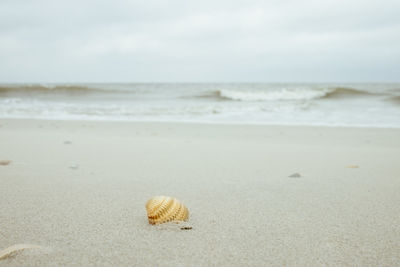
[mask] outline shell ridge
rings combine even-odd
[[[151,217],[157,217],[158,214],[164,209],[165,205],[169,198],[168,197],[160,196],[155,198],[148,201],[150,202],[153,200],[153,202],[157,202],[153,204],[152,208],[151,208],[149,213]]]
[[[161,196],[150,199],[146,204],[146,207],[148,214],[152,216],[157,213],[157,211],[161,205],[162,205],[165,200],[165,198],[164,196]]]
[[[173,206],[172,204],[171,207],[164,215],[165,219],[169,221],[173,220],[176,217],[177,209],[180,210],[178,209],[182,206],[181,205],[178,201],[174,200]]]
[[[182,204],[181,206],[180,204],[178,209],[171,219],[172,221],[179,217],[179,215],[182,209]]]
[[[173,204],[174,200],[169,198],[168,198],[162,206],[158,212],[158,215],[157,213],[156,218],[162,218],[167,212],[169,210]]]

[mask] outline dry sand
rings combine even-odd
[[[400,129],[390,129],[219,125],[123,122],[70,122],[30,120],[0,120],[0,160],[11,161],[8,165],[0,165],[0,250],[16,244],[34,244],[48,249],[25,250],[0,261],[0,265],[8,266],[105,265],[165,265],[169,266],[210,265],[317,265],[400,266]],[[192,215],[187,225],[193,229],[183,231],[174,225],[150,226],[147,221],[144,205],[148,198],[159,194],[175,196],[188,206]]]

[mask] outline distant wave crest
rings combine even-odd
[[[94,87],[81,85],[56,85],[34,84],[30,85],[28,84],[24,85],[18,84],[20,85],[16,85],[10,84],[12,85],[0,85],[0,94],[3,93],[86,93],[92,91],[102,91],[102,90]]]
[[[374,95],[378,95],[379,94],[375,93],[364,91],[358,89],[343,87],[337,87],[332,89],[323,97],[328,98],[343,97],[362,96]]]
[[[348,97],[355,96],[367,95],[371,95],[372,93],[351,88],[336,87],[334,88],[303,88],[289,89],[283,88],[279,90],[248,90],[224,89],[216,91],[209,95],[204,95],[201,97],[215,97],[221,100],[246,101],[254,102],[257,101],[273,101],[308,100],[326,98]]]
[[[161,95],[172,98],[176,97],[185,99],[190,98],[206,98],[223,101],[236,101],[251,102],[274,101],[302,101],[327,98],[342,98],[364,96],[378,94],[362,90],[349,87],[320,87],[306,86],[302,87],[262,88],[222,88],[218,90],[214,89],[204,89],[203,92],[195,91],[181,89],[176,93],[170,88],[149,88],[145,90],[140,87],[133,86],[127,89],[122,89],[119,87],[91,84],[16,84],[4,85],[0,85],[0,95],[21,97],[23,95],[29,96],[47,94],[58,95],[62,96],[69,95],[77,95],[104,94],[109,93],[114,94],[118,93],[131,95],[132,94],[143,94],[148,93],[158,97]]]

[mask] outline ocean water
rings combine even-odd
[[[310,125],[368,127],[400,127],[400,84],[247,84],[243,83],[223,84],[200,83],[196,84],[178,83],[147,84],[0,84],[0,118],[24,118],[74,120],[108,120],[192,122],[289,125]]]

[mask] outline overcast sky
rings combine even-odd
[[[400,0],[395,0],[245,0],[158,0],[127,1],[75,0],[0,0],[0,82],[249,82],[393,82],[400,81]]]

